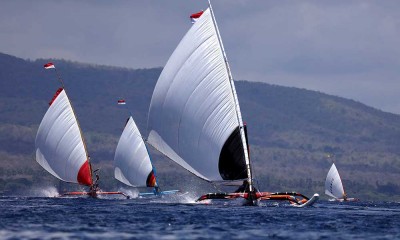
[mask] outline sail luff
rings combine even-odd
[[[341,184],[343,191],[342,197],[345,198],[347,197],[347,194],[346,194],[342,179],[338,171],[338,174]]]
[[[81,139],[83,143],[84,148],[86,155],[89,166],[89,169],[90,179],[93,179],[93,176],[92,169],[88,152],[87,147],[85,140],[83,136],[83,133],[79,122],[72,103],[68,97],[67,98],[68,100],[72,110],[72,112],[76,120],[77,124],[80,134]],[[63,88],[66,94],[66,89],[64,87],[63,81],[61,80],[61,76],[60,79],[62,83],[63,87]]]
[[[68,100],[72,110],[72,112],[76,120],[80,134],[80,136],[82,140],[86,154],[89,164],[90,166],[89,156],[85,140],[83,137],[83,133],[81,129],[80,124],[78,120],[77,115],[76,115],[74,107],[69,97],[67,97],[67,101]],[[58,68],[54,68],[55,71],[59,81],[60,81],[61,85],[61,86],[64,90],[66,95],[68,96],[65,86],[60,74],[57,69]],[[90,174],[92,178],[92,169],[90,169]]]
[[[242,118],[241,113],[240,107],[237,94],[234,83],[233,77],[230,68],[229,64],[220,34],[219,29],[216,22],[213,10],[211,4],[210,0],[208,0],[210,10],[214,26],[216,30],[217,34],[218,41],[224,58],[228,74],[231,88],[234,98],[236,113],[238,119],[241,138],[243,146],[244,153],[247,173],[249,185],[249,190],[251,191],[253,190],[252,175],[250,161],[248,152],[248,148],[245,134],[244,130],[244,126]]]

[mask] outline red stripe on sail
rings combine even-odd
[[[54,95],[52,99],[49,103],[50,107],[54,101],[55,101],[58,96],[63,90],[63,88],[59,88]]]
[[[146,183],[147,187],[155,187],[156,185],[156,180],[153,170],[149,173],[149,174],[147,178],[147,179]]]
[[[90,172],[90,166],[88,161],[85,161],[85,162],[81,167],[78,173],[77,180],[79,184],[91,186],[93,184]]]
[[[191,19],[196,19],[200,17],[203,13],[205,11],[201,11],[196,13],[195,13],[191,15],[190,16]]]

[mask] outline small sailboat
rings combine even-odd
[[[330,201],[341,201],[339,202],[348,201],[358,201],[358,199],[354,198],[348,198],[346,193],[345,192],[341,178],[336,167],[334,163],[333,163],[327,175],[325,183],[325,194],[334,198]]]
[[[198,201],[210,199],[225,199],[244,198],[249,205],[257,204],[258,200],[287,200],[297,206],[312,205],[320,196],[316,194],[310,199],[298,193],[280,193],[260,192],[255,189],[253,179],[248,147],[247,129],[243,122],[235,86],[228,62],[210,2],[209,8],[191,16],[194,23],[179,44],[167,62],[157,82],[152,97],[148,117],[148,143],[156,149],[196,176],[212,183],[242,181],[246,184],[244,192],[226,193],[212,193],[201,196]]]
[[[156,178],[155,171],[151,161],[149,153],[137,126],[131,115],[127,121],[118,143],[115,154],[114,159],[115,170],[114,173],[117,180],[129,186],[138,188],[143,187],[153,187],[153,192],[139,193],[139,196],[158,195],[165,195],[179,192],[179,190],[160,191]],[[122,100],[118,100],[118,104],[122,103]]]
[[[126,196],[123,192],[105,192],[101,191],[98,185],[99,177],[96,170],[96,180],[93,182],[93,173],[90,162],[90,158],[84,140],[80,126],[71,103],[64,88],[63,82],[56,71],[59,79],[62,85],[56,92],[49,104],[50,105],[39,126],[35,142],[36,152],[36,160],[44,169],[57,178],[65,182],[75,183],[83,186],[87,186],[90,188],[88,192],[72,192],[60,194],[61,196],[76,195],[86,195],[92,197],[96,197],[101,194],[120,194]],[[47,69],[55,69],[54,64],[50,63],[43,65]]]

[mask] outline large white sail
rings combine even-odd
[[[344,194],[344,190],[342,182],[337,169],[334,163],[333,163],[328,173],[325,184],[325,194],[326,194],[337,199],[343,199],[345,192]]]
[[[64,89],[60,88],[58,90],[50,103],[50,106],[41,123],[38,130],[35,143],[36,149],[36,160],[43,168],[56,177],[63,181],[77,183],[85,185],[92,185],[91,171],[88,159],[88,155],[84,144],[78,123],[67,95]]]
[[[156,186],[156,180],[154,174],[153,169],[147,149],[139,131],[139,130],[132,117],[129,117],[123,132],[119,140],[114,157],[115,171],[115,178],[125,184],[130,186],[139,187],[152,187]]]
[[[157,149],[189,171],[202,178],[209,181],[232,180],[250,178],[247,172],[245,156],[247,152],[246,141],[242,140],[244,136],[240,115],[238,103],[235,99],[233,82],[230,78],[230,74],[218,33],[217,28],[210,9],[207,9],[190,29],[181,41],[168,61],[161,74],[154,90],[149,110],[148,127],[149,133],[148,142]]]

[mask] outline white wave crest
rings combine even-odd
[[[119,188],[119,191],[124,193],[130,197],[131,199],[134,198],[138,198],[139,196],[139,191],[137,189],[133,189]]]
[[[59,193],[56,187],[52,186],[48,186],[50,187],[44,187],[32,190],[33,195],[37,197],[55,197],[59,196]]]

